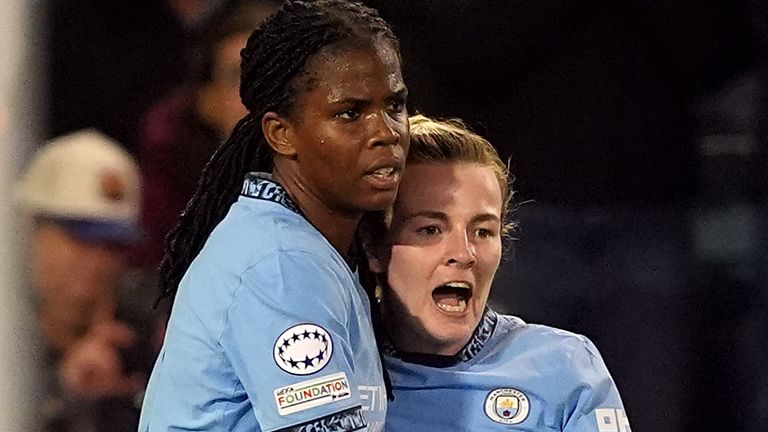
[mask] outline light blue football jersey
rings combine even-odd
[[[382,375],[382,368],[370,320],[370,305],[356,275],[320,232],[305,219],[281,186],[264,174],[248,174],[242,195],[215,229],[182,280],[173,307],[164,344],[149,381],[140,422],[139,431],[323,431],[382,430],[387,403]]]
[[[500,315],[488,309],[468,345],[454,357],[419,355],[399,353],[388,347],[385,360],[394,388],[395,401],[390,401],[386,421],[386,430],[395,432],[414,431],[424,432],[437,431],[504,431],[627,432],[631,430],[618,391],[597,349],[586,337],[545,326],[528,324],[516,317]]]

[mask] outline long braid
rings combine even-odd
[[[383,225],[383,223],[377,224],[365,222],[367,226],[360,226],[356,235],[356,250],[360,252],[357,258],[357,264],[359,277],[362,285],[371,305],[371,319],[383,369],[383,375],[386,394],[389,401],[394,400],[394,395],[393,388],[388,371],[384,365],[384,356],[381,349],[385,342],[386,328],[383,320],[381,308],[376,294],[376,290],[378,285],[375,274],[370,268],[364,249],[363,243],[372,237],[372,234],[363,232]],[[377,218],[383,218],[383,212],[370,212],[364,217],[373,220]]]
[[[197,254],[215,225],[222,219],[237,196],[242,180],[242,173],[248,170],[248,161],[254,160],[254,150],[264,145],[249,145],[249,143],[260,140],[260,127],[256,127],[253,117],[249,114],[238,122],[229,139],[218,148],[204,169],[193,196],[182,213],[178,223],[166,238],[166,253],[160,266],[161,282],[164,297],[173,295],[180,281],[192,260]]]
[[[178,223],[166,238],[166,253],[160,266],[161,298],[174,296],[180,282],[194,258],[198,255],[215,226],[222,220],[239,194],[244,174],[249,171],[272,171],[271,150],[264,140],[260,122],[264,114],[271,111],[290,116],[297,101],[298,94],[308,86],[301,78],[312,74],[304,68],[308,60],[322,49],[345,42],[370,42],[381,36],[399,52],[398,42],[388,25],[377,15],[376,11],[359,4],[342,0],[296,1],[287,0],[279,10],[252,33],[242,52],[240,97],[249,114],[238,122],[229,138],[219,147],[203,171],[195,192],[181,216]]]

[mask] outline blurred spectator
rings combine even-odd
[[[146,377],[142,372],[152,365],[153,350],[148,340],[149,333],[137,302],[144,303],[144,318],[151,310],[151,299],[141,295],[140,288],[148,286],[128,270],[126,247],[140,238],[139,219],[139,173],[135,162],[118,144],[95,130],[84,130],[52,140],[37,153],[17,187],[17,202],[32,224],[31,234],[28,238],[31,267],[31,283],[37,303],[38,320],[45,351],[43,406],[40,410],[45,431],[107,431],[136,430],[139,415],[134,399],[144,386]]]
[[[237,121],[247,113],[239,98],[240,52],[253,29],[280,5],[276,0],[232,0],[223,5],[209,20],[201,32],[197,55],[199,63],[194,81],[182,85],[157,103],[146,115],[141,126],[138,152],[144,178],[143,191],[143,225],[147,231],[146,239],[135,253],[136,263],[142,267],[154,269],[162,258],[166,233],[175,225],[178,216],[192,195],[202,170],[218,145],[229,133]]]
[[[140,0],[136,1],[116,0],[106,2],[98,0],[54,0],[47,3],[49,28],[47,33],[48,99],[48,132],[54,137],[73,131],[91,127],[98,129],[131,150],[135,147],[137,125],[142,114],[152,102],[172,87],[188,70],[184,48],[188,44],[189,31],[168,0]]]
[[[766,175],[765,143],[761,124],[764,120],[765,75],[760,69],[749,69],[737,75],[725,85],[701,100],[695,107],[700,126],[699,157],[701,168],[699,176],[698,205],[691,219],[692,245],[695,258],[693,269],[695,277],[688,293],[688,309],[692,323],[688,348],[693,354],[691,365],[696,374],[688,390],[691,398],[687,408],[693,430],[713,429],[752,432],[768,430],[768,377],[763,366],[767,361],[763,338],[768,319],[766,312],[766,262],[768,258],[765,228],[767,222],[764,201],[764,187]],[[705,333],[706,338],[694,337]]]
[[[179,20],[188,28],[194,28],[200,25],[201,22],[225,0],[166,0],[166,2]]]
[[[46,42],[48,50],[48,124],[51,137],[88,127],[93,127],[114,138],[130,150],[135,150],[139,120],[151,104],[189,75],[188,46],[201,25],[225,0],[112,0],[108,2],[96,0],[53,0],[46,3],[49,25]]]

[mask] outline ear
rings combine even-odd
[[[293,158],[296,156],[296,150],[293,146],[292,142],[290,138],[291,125],[290,121],[274,112],[266,112],[262,118],[262,128],[266,141],[275,152],[286,157]]]
[[[368,265],[370,270],[377,275],[386,273],[386,265],[384,261],[380,255],[382,251],[381,245],[378,247],[374,245],[367,239],[365,239],[362,245],[367,259]]]

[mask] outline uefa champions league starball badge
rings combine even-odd
[[[276,340],[273,353],[275,362],[283,371],[296,375],[308,375],[316,373],[325,367],[331,358],[333,350],[333,343],[330,334],[320,326],[313,324],[306,323],[291,327],[283,332]]]

